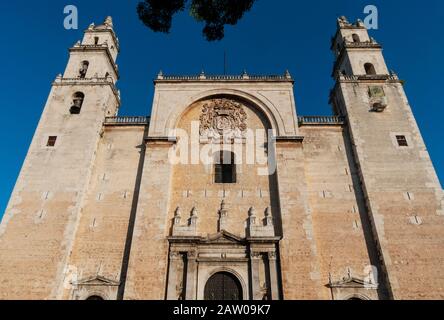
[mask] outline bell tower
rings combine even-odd
[[[64,75],[59,75],[54,81],[45,107],[20,174],[6,210],[0,232],[0,299],[19,299],[24,296],[34,299],[61,299],[63,285],[69,275],[67,263],[90,178],[98,143],[101,137],[105,117],[115,115],[120,105],[119,93],[115,86],[118,76],[116,60],[119,49],[119,44],[113,29],[112,19],[108,17],[101,26],[90,25],[84,34],[84,38],[69,49],[70,55]]]
[[[429,288],[422,298],[427,299],[442,298],[442,293],[444,270],[440,267],[444,262],[444,248],[440,244],[444,239],[444,220],[442,202],[442,189],[404,90],[403,83],[394,72],[389,72],[382,51],[382,46],[370,37],[363,22],[349,23],[344,16],[338,19],[338,30],[332,41],[332,49],[336,58],[333,74],[336,83],[331,93],[331,103],[335,112],[347,119],[349,137],[355,163],[358,169],[361,183],[371,227],[371,232],[380,261],[379,271],[387,288],[390,299],[417,299],[416,288]],[[414,276],[421,267],[421,276]]]

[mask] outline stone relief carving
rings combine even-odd
[[[235,138],[242,138],[244,135],[247,128],[247,115],[241,104],[232,100],[223,98],[221,99],[214,99],[204,104],[201,116],[200,117],[200,135],[205,138],[209,139],[214,138],[228,137]]]
[[[381,86],[370,86],[369,89],[369,96],[372,98],[380,98],[385,97],[385,93],[383,87]]]
[[[373,111],[378,112],[382,112],[387,108],[388,104],[386,95],[382,86],[370,86],[369,89],[370,104]]]

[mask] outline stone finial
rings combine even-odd
[[[206,79],[206,76],[204,70],[202,70],[199,76],[199,79],[203,79],[202,80]]]
[[[290,79],[292,79],[292,77],[288,69],[285,71],[285,78]]]
[[[364,22],[360,19],[357,19],[356,25],[359,27],[365,27],[365,26]]]
[[[175,211],[174,218],[174,223],[175,225],[179,225],[181,221],[181,212],[180,207],[177,207]]]
[[[261,220],[258,224],[256,220],[255,210],[252,206],[249,211],[248,226],[248,236],[257,238],[270,237],[275,237],[275,231],[273,222],[273,218],[271,213],[271,209],[269,206],[265,211],[265,219]]]
[[[228,211],[226,207],[226,204],[224,200],[222,200],[221,204],[221,208],[219,212],[221,217],[226,217],[228,215]]]
[[[225,229],[228,216],[228,211],[226,208],[225,200],[222,200],[221,204],[221,208],[219,211],[219,217],[218,228],[218,232],[220,232]]]
[[[242,78],[245,79],[249,79],[250,78],[245,68],[244,71],[242,75]]]
[[[63,77],[62,74],[58,74],[56,77],[55,82],[58,83],[62,82]]]
[[[270,207],[267,207],[265,211],[265,218],[266,226],[273,226],[273,219],[271,209]]]
[[[113,20],[111,16],[108,16],[104,21],[104,25],[109,26],[107,27],[113,28]]]
[[[254,207],[251,207],[248,212],[249,218],[250,227],[251,226],[256,224],[256,216]]]
[[[195,226],[197,223],[198,216],[198,212],[196,208],[197,207],[193,207],[192,212],[191,210],[190,223],[191,226]]]
[[[157,76],[158,81],[159,80],[164,79],[164,75],[162,70],[160,70]]]
[[[342,16],[338,18],[338,26],[340,27],[344,27],[350,25],[349,21],[348,20],[345,16]]]

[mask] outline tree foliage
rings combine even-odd
[[[137,7],[137,11],[140,19],[146,26],[156,32],[170,33],[173,17],[177,13],[183,11],[188,8],[191,16],[197,21],[206,23],[202,32],[208,41],[215,41],[223,39],[226,25],[236,25],[245,13],[249,11],[257,0],[146,0],[139,3]]]

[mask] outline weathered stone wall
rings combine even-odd
[[[312,215],[309,208],[306,196],[307,192],[307,187],[304,166],[305,168],[304,153],[301,143],[293,142],[278,142],[276,148],[277,168],[279,196],[279,201],[281,209],[283,236],[280,246],[281,272],[283,291],[283,298],[288,300],[301,299],[319,299],[320,278],[316,244],[314,239]]]
[[[368,268],[372,263],[369,254],[374,248],[368,247],[365,236],[367,232],[368,242],[372,242],[369,232],[367,213],[357,172],[352,158],[350,141],[343,126],[307,126],[301,127],[301,134],[305,137],[304,143],[305,176],[307,187],[306,200],[312,215],[313,225],[312,236],[316,244],[316,255],[319,262],[319,271],[320,285],[317,290],[321,299],[331,299],[331,292],[326,286],[330,280],[338,281],[347,276],[349,271],[355,277],[362,279],[368,276]]]
[[[93,279],[100,277],[116,282],[120,282],[121,270],[128,233],[128,226],[133,208],[139,162],[143,148],[145,126],[107,126],[99,143],[90,181],[75,236],[74,245],[68,261],[68,264],[75,276],[74,282],[83,283],[85,279]],[[64,298],[69,299],[76,295],[77,291],[84,288],[67,283]],[[106,294],[107,299],[117,299],[115,291],[114,295]]]
[[[387,109],[382,113],[371,112],[367,89],[375,83],[340,83],[340,97],[347,113],[357,161],[361,171],[363,183],[372,217],[387,271],[392,294],[394,299],[443,299],[442,267],[444,254],[442,245],[444,230],[441,199],[440,193],[442,189],[402,87],[401,83],[380,83],[384,88],[388,103]],[[406,135],[409,147],[399,147],[396,140],[396,135]]]
[[[173,169],[168,159],[168,153],[172,144],[154,141],[147,144],[145,165],[142,172],[143,176],[140,190],[140,194],[130,258],[128,274],[124,299],[131,300],[147,299],[152,300],[165,300],[168,257],[168,245],[167,238],[171,224],[167,216],[170,211],[169,202],[171,195],[171,181]]]

